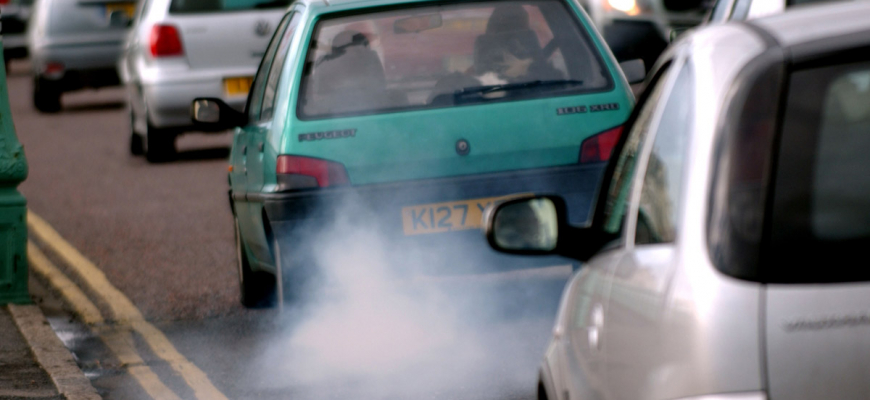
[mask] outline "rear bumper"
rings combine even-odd
[[[228,104],[241,112],[245,109],[246,97],[240,96],[229,98],[225,97],[223,91],[223,82],[222,78],[212,80],[185,82],[174,82],[150,84],[143,85],[142,91],[147,105],[150,121],[156,128],[188,128],[192,126],[190,110],[191,104],[194,99],[200,97],[213,97],[222,99]]]
[[[248,202],[262,202],[274,237],[282,247],[288,244],[296,255],[302,249],[317,249],[320,242],[350,240],[357,234],[375,235],[396,252],[390,254],[391,263],[419,264],[426,273],[494,271],[563,264],[572,262],[558,257],[528,257],[512,256],[496,252],[489,247],[479,229],[474,229],[408,236],[404,234],[402,208],[415,205],[502,196],[519,193],[556,194],[562,196],[569,205],[568,215],[572,224],[585,224],[605,165],[598,165],[571,166],[467,176],[286,193],[250,194],[244,196]]]

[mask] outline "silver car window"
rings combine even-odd
[[[128,11],[131,17],[135,6],[135,2],[113,2],[109,3],[96,1],[90,2],[80,2],[76,0],[56,0],[51,3],[49,10],[48,33],[53,36],[86,33],[92,33],[111,30],[118,31],[126,31],[126,26],[110,25],[109,16],[112,11]]]
[[[616,162],[616,166],[608,187],[607,197],[604,204],[604,213],[605,219],[603,227],[607,233],[615,234],[621,231],[624,223],[630,190],[636,168],[636,163],[642,143],[650,131],[653,120],[653,116],[658,104],[665,92],[664,88],[668,83],[669,69],[665,69],[653,82],[654,86],[651,93],[644,103],[638,105],[640,109],[637,118],[632,125],[625,143]]]
[[[685,65],[677,77],[664,109],[653,140],[652,149],[645,169],[638,209],[635,233],[635,244],[648,244],[672,242],[676,235],[677,219],[682,191],[682,181],[694,114],[694,101],[693,74],[691,65]]]
[[[170,14],[202,13],[236,11],[255,9],[280,8],[287,8],[290,4],[292,0],[172,0],[169,10]]]

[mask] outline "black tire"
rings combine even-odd
[[[240,300],[243,306],[250,308],[266,308],[273,307],[276,303],[276,280],[274,275],[270,273],[262,271],[252,271],[247,256],[241,236],[238,224],[238,220],[234,218],[237,259],[239,275],[240,291]]]
[[[38,77],[34,79],[33,98],[34,107],[39,111],[45,113],[55,113],[61,111],[61,95],[62,93],[57,84]]]
[[[168,130],[153,128],[149,122],[144,140],[144,154],[148,162],[155,163],[170,161],[176,154],[175,144],[176,134]]]
[[[137,134],[135,130],[135,117],[132,110],[130,112],[130,153],[135,156],[139,156],[144,154],[144,141],[141,135]]]

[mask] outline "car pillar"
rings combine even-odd
[[[0,304],[30,302],[28,287],[28,267],[26,253],[27,234],[26,223],[26,201],[23,195],[17,190],[17,186],[27,177],[28,167],[22,146],[16,137],[9,102],[5,65],[0,61]],[[2,39],[0,39],[0,55],[2,55]]]

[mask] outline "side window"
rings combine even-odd
[[[279,80],[287,55],[292,38],[300,19],[300,13],[293,13],[287,29],[282,36],[277,48],[277,52],[274,57],[274,61],[266,82],[262,104],[262,109],[259,120],[263,121],[271,119],[273,114],[275,98],[277,92]]]
[[[665,69],[653,83],[652,92],[643,104],[638,105],[640,111],[635,121],[616,162],[616,166],[608,188],[604,214],[605,218],[604,229],[607,233],[616,234],[621,231],[628,203],[628,197],[636,166],[636,162],[640,148],[651,127],[654,112],[664,92],[664,88],[668,82],[669,69]]]
[[[653,147],[645,170],[638,210],[635,234],[635,244],[665,243],[674,241],[676,233],[678,211],[680,207],[680,198],[682,191],[682,178],[687,154],[686,153],[693,123],[694,91],[692,86],[693,76],[691,67],[687,65],[680,72],[669,95],[654,137]]]
[[[256,121],[260,120],[260,115],[267,78],[280,41],[292,17],[295,13],[291,12],[284,16],[277,28],[268,46],[263,59],[261,62],[255,78],[252,85],[248,100],[247,109],[248,116],[250,121]]]

